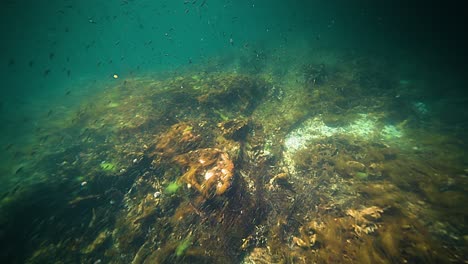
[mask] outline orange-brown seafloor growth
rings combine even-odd
[[[189,166],[188,170],[180,177],[179,181],[184,182],[191,188],[195,188],[199,192],[206,198],[216,195],[223,195],[231,185],[234,172],[234,165],[227,153],[215,148],[206,148],[192,151],[182,155],[177,156],[174,160],[183,166]]]
[[[164,156],[169,157],[186,152],[191,149],[195,148],[201,140],[200,135],[193,132],[193,126],[187,123],[184,122],[172,125],[168,132],[160,136],[153,155],[158,153]]]

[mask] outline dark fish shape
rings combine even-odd
[[[71,91],[70,89],[69,91],[67,91],[65,95],[70,95]]]
[[[7,145],[4,149],[5,151],[10,150],[13,146],[15,144],[11,143]]]
[[[43,76],[48,76],[51,71],[50,69],[46,69],[45,71],[44,69]]]
[[[16,175],[21,172],[24,168],[22,165],[21,167],[20,167],[15,171],[15,175]]]
[[[41,136],[40,141],[42,143],[44,143],[48,140],[49,136],[50,135],[46,135],[42,137]]]
[[[18,184],[11,190],[11,194],[15,194],[19,189],[21,186],[21,184]]]

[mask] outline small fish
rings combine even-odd
[[[18,191],[17,190],[21,187],[21,184],[17,184],[12,190],[11,193],[14,194]]]
[[[33,67],[34,65],[34,61],[32,60],[30,60],[28,64],[30,66],[28,67]]]
[[[53,112],[52,108],[51,110],[48,111],[47,117],[50,117]]]
[[[50,69],[46,69],[45,71],[44,69],[43,76],[48,76],[51,71]]]
[[[40,138],[40,142],[43,143],[47,141],[49,137],[49,135],[46,135]]]
[[[71,91],[72,90],[68,90],[65,94],[66,95],[70,95]]]
[[[15,171],[15,175],[16,175],[21,172],[24,168],[22,165],[21,167],[20,167]]]
[[[15,64],[15,60],[12,58],[10,58],[8,64],[8,66],[13,66]]]
[[[56,55],[52,52],[50,53],[49,54],[49,58],[51,61],[54,57]]]
[[[207,0],[204,0],[200,5],[199,7],[201,8],[202,7],[206,4]]]
[[[4,149],[5,151],[10,150],[13,146],[15,144],[11,143],[7,145]]]
[[[71,72],[68,68],[67,73],[67,77],[70,77],[71,73]]]

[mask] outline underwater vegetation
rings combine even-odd
[[[268,71],[186,71],[174,76],[119,77],[109,88],[88,99],[61,119],[48,123],[48,139],[37,146],[35,155],[30,162],[11,170],[31,181],[18,189],[2,194],[0,220],[1,258],[10,263],[338,263],[466,263],[468,238],[466,231],[468,174],[465,139],[440,132],[438,119],[427,123],[429,108],[411,98],[395,98],[401,88],[398,75],[373,61],[343,58],[339,63],[308,61],[295,65],[289,73],[277,76]],[[396,103],[407,107],[395,108]]]

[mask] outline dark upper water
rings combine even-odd
[[[465,206],[467,186],[466,128],[468,128],[466,10],[459,1],[375,1],[173,0],[45,1],[2,0],[0,11],[1,42],[0,153],[0,242],[2,263],[158,263],[214,263],[228,261],[235,263],[309,263],[315,262],[394,263],[466,262],[468,243]],[[220,238],[227,234],[217,250],[206,248],[212,238]],[[234,175],[232,180],[222,180],[227,170]],[[389,195],[377,197],[377,189]],[[219,189],[229,184],[228,193]],[[217,186],[208,180],[217,177]]]

